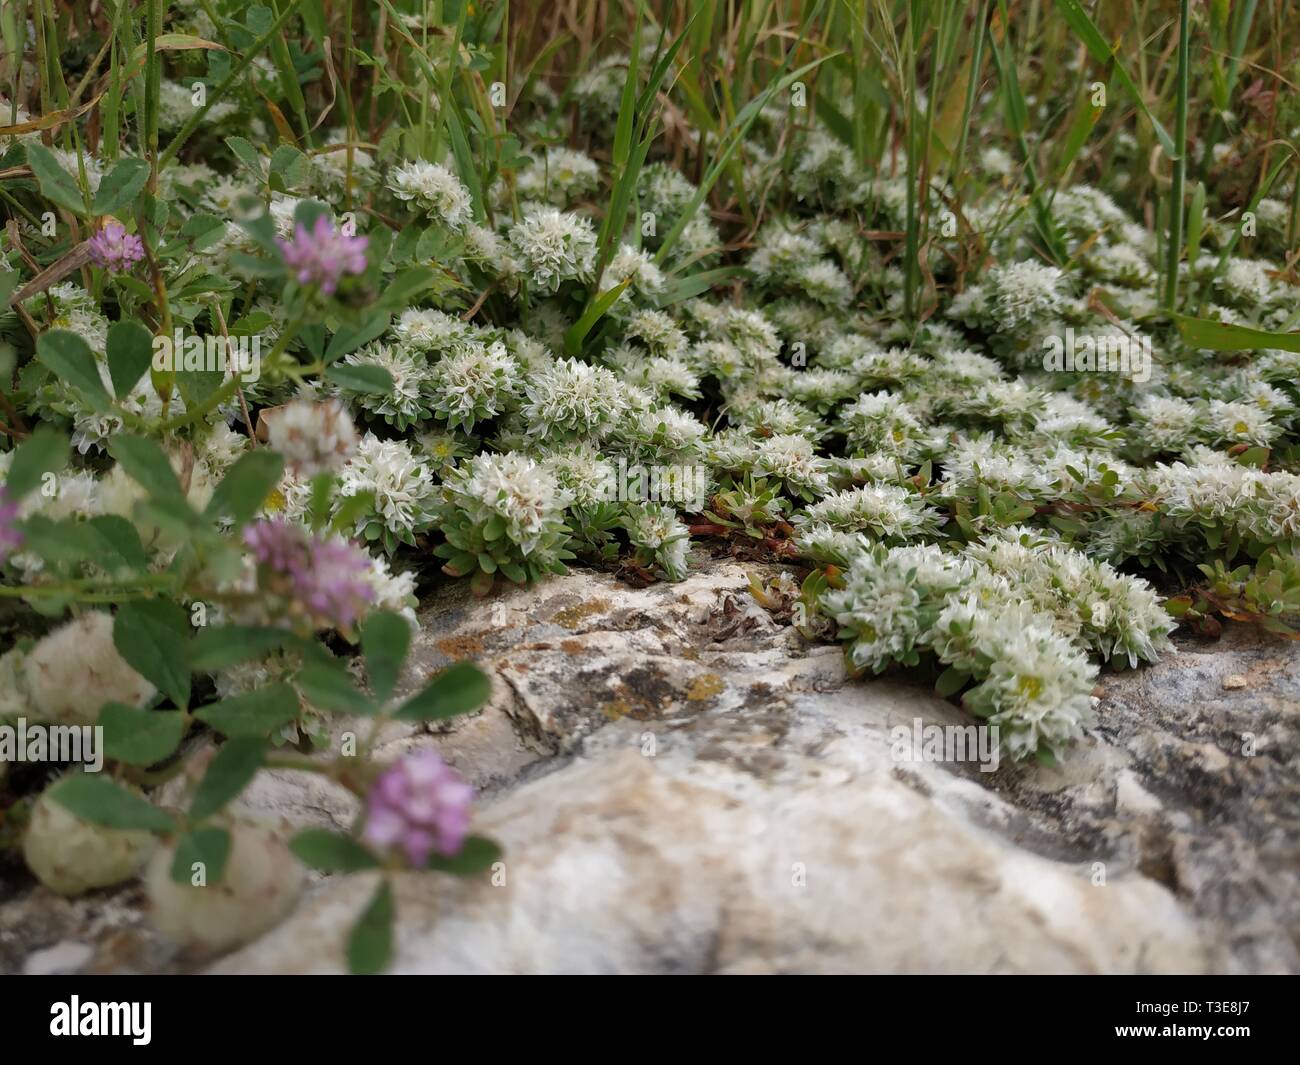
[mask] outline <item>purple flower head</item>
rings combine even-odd
[[[293,240],[277,239],[284,260],[300,285],[316,284],[325,295],[333,295],[343,275],[359,275],[365,272],[368,238],[363,236],[349,236],[338,229],[322,214],[316,220],[311,231],[302,223],[296,224]]]
[[[468,831],[474,790],[433,751],[425,750],[409,754],[385,771],[373,784],[369,796],[368,812],[362,838],[367,844],[380,848],[399,847],[411,867],[421,868],[426,865],[432,853],[450,856],[460,852]]]
[[[310,576],[299,589],[301,602],[318,617],[333,619],[336,627],[349,628],[365,611],[373,598],[373,586],[367,578],[371,567],[369,556],[345,540],[338,538],[329,540],[314,539],[310,555]]]
[[[244,531],[244,541],[261,567],[270,591],[288,600],[293,611],[310,622],[314,628],[350,628],[372,603],[374,589],[368,578],[371,564],[366,552],[341,538],[325,539],[309,536],[302,528],[278,518],[251,523]]]
[[[300,528],[282,519],[257,521],[244,529],[244,540],[259,563],[277,572],[300,578],[307,571],[309,551],[307,540]]]
[[[4,564],[11,553],[21,547],[23,540],[23,535],[16,525],[19,512],[19,504],[9,498],[7,486],[0,486],[0,565]]]
[[[143,244],[139,236],[129,234],[121,224],[111,221],[88,240],[88,247],[91,259],[96,265],[115,273],[126,272],[144,257]]]

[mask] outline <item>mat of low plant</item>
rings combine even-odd
[[[1052,762],[1093,725],[1097,673],[1158,660],[1177,626],[1212,637],[1225,617],[1293,638],[1300,613],[1300,322],[1297,43],[1285,4],[962,3],[458,3],[453,0],[304,0],[69,3],[23,0],[4,6],[0,117],[0,478],[0,596],[11,602],[0,669],[0,722],[10,729],[102,727],[101,771],[0,757],[0,839],[47,887],[70,896],[142,876],[159,930],[179,945],[212,954],[248,942],[293,908],[308,868],[375,875],[375,891],[348,937],[351,968],[376,972],[390,961],[397,870],[495,876],[500,850],[471,830],[472,788],[431,750],[385,764],[371,753],[387,722],[441,722],[481,707],[491,685],[470,662],[422,678],[406,663],[421,596],[460,580],[482,597],[586,565],[639,585],[685,580],[711,554],[780,565],[753,594],[811,640],[842,641],[851,672],[913,674],[997,729],[1007,754]],[[320,773],[357,796],[354,831],[282,831],[245,813],[238,796],[272,767]]]

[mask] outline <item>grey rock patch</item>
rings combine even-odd
[[[634,589],[583,571],[477,602],[457,585],[426,605],[402,691],[413,691],[451,662],[472,657],[490,674],[493,692],[483,710],[438,727],[407,726],[378,739],[381,758],[432,746],[481,790],[476,829],[499,840],[506,851],[497,879],[398,874],[398,972],[1298,972],[1300,962],[1300,647],[1233,625],[1216,645],[1192,642],[1154,667],[1103,676],[1097,734],[1068,752],[1057,768],[1009,764],[985,774],[976,765],[894,761],[891,728],[971,723],[962,710],[919,684],[894,677],[850,681],[837,647],[810,643],[774,619],[747,594],[752,567],[715,561],[681,584]],[[341,972],[346,932],[374,888],[371,876],[323,877],[281,927],[211,966],[219,972]],[[105,952],[87,919],[68,915],[15,943],[10,903],[0,907],[0,967],[19,969],[29,954],[68,938],[96,945],[92,967],[185,966],[153,942],[129,889],[114,897],[136,951]],[[265,772],[242,800],[247,809],[305,825],[344,829],[357,814],[355,799],[310,773]],[[28,892],[26,906],[76,912],[87,905]]]

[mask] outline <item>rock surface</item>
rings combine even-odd
[[[807,643],[748,595],[750,566],[712,562],[684,583],[633,590],[599,574],[579,573],[480,602],[455,588],[425,608],[407,682],[412,688],[449,662],[471,656],[492,675],[493,696],[483,711],[433,732],[407,727],[384,736],[380,755],[433,745],[482,791],[476,827],[506,849],[501,868],[469,881],[429,873],[397,876],[397,972],[1300,972],[1300,647],[1231,626],[1217,644],[1188,643],[1156,667],[1104,677],[1097,733],[1053,769],[1005,764],[988,774],[971,762],[896,761],[889,734],[897,726],[968,724],[962,712],[921,685],[892,679],[848,680],[837,648]],[[197,962],[170,954],[140,926],[132,894],[67,902],[33,889],[0,910],[0,967],[21,970],[27,957],[64,939],[97,946],[82,968],[194,968]],[[341,972],[347,932],[374,886],[363,876],[321,878],[287,921],[258,941],[206,967],[217,972]],[[298,823],[344,828],[356,813],[350,798],[310,774],[263,773],[244,806]],[[37,910],[46,916],[36,939],[19,926]]]
[[[1075,749],[1059,769],[1008,765],[988,775],[969,763],[896,762],[889,731],[898,725],[966,723],[961,711],[919,686],[891,680],[848,681],[837,648],[809,644],[753,602],[747,568],[723,562],[681,584],[631,590],[599,575],[578,574],[483,604],[457,596],[424,612],[416,673],[473,655],[494,675],[493,699],[482,713],[439,736],[402,736],[393,748],[432,742],[486,794],[477,827],[505,845],[504,869],[470,882],[416,875],[398,877],[398,971],[555,972],[975,971],[980,972],[1300,971],[1300,833],[1295,752],[1300,719],[1300,658],[1294,646],[1233,628],[1217,645],[1190,645],[1154,668],[1106,677],[1097,738]],[[218,971],[336,971],[347,930],[373,886],[361,877],[327,881],[277,931],[216,965]]]

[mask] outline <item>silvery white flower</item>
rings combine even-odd
[[[367,432],[360,441],[356,451],[341,470],[339,495],[344,498],[367,492],[373,493],[372,508],[357,519],[356,533],[368,540],[382,540],[390,552],[400,543],[413,543],[415,533],[427,527],[432,517],[431,508],[437,494],[437,486],[426,463],[417,458],[409,444],[396,440],[383,440]]]
[[[1066,305],[1065,276],[1059,268],[1030,260],[992,267],[986,275],[983,286],[991,320],[999,331],[1012,332],[1036,320],[1059,313]]]
[[[487,420],[500,413],[519,385],[519,368],[500,340],[489,345],[479,344],[443,356],[429,371],[430,408],[439,417],[445,419],[450,427],[471,431],[477,421]]]
[[[939,515],[933,508],[926,507],[920,496],[899,486],[888,484],[871,484],[828,495],[810,506],[796,520],[801,523],[810,523],[857,533],[868,532],[876,539],[908,540],[937,530]]]
[[[515,180],[516,193],[521,199],[551,203],[557,206],[564,206],[580,201],[595,191],[599,183],[599,169],[595,161],[584,153],[560,146],[547,147],[542,158],[534,160],[517,173]]]
[[[1217,398],[1209,402],[1207,417],[1212,436],[1215,440],[1266,446],[1282,432],[1281,427],[1273,423],[1265,412],[1253,404],[1241,402],[1226,402]]]
[[[467,508],[477,507],[504,520],[506,534],[526,555],[535,548],[544,534],[554,529],[569,498],[549,471],[528,456],[510,453],[499,455],[485,453],[474,457],[449,487]]]
[[[508,236],[511,251],[531,277],[532,282],[542,290],[554,293],[565,280],[589,280],[595,267],[596,247],[596,234],[590,223],[580,216],[547,206],[534,206],[527,210],[522,220],[511,226]]]
[[[424,355],[400,345],[376,341],[346,356],[343,361],[348,366],[377,367],[387,372],[392,381],[392,388],[382,392],[356,390],[343,383],[336,386],[339,392],[362,409],[379,415],[399,429],[404,429],[430,416],[431,369]]]
[[[760,441],[757,445],[754,467],[757,472],[780,479],[796,494],[807,496],[825,494],[829,489],[829,462],[816,454],[813,444],[806,437],[790,434],[778,434]]]
[[[630,314],[624,324],[625,338],[641,342],[652,354],[663,356],[676,356],[685,352],[687,345],[686,335],[672,318],[661,310],[643,309]]]
[[[283,456],[287,467],[299,477],[309,478],[319,473],[336,471],[353,453],[357,445],[357,435],[350,415],[337,400],[314,401],[297,400],[281,408],[274,418],[268,419],[268,444]]]
[[[400,314],[397,321],[392,327],[393,336],[403,345],[419,352],[449,352],[466,349],[477,340],[475,327],[450,314],[434,309],[409,308]]]
[[[623,243],[608,265],[601,287],[608,289],[630,278],[629,288],[644,297],[653,298],[663,291],[665,283],[664,275],[650,254],[645,251]]]
[[[686,577],[689,564],[690,541],[688,528],[678,519],[675,509],[655,503],[629,505],[624,523],[630,541],[643,565],[656,568],[668,581],[679,581]]]
[[[574,506],[589,507],[614,500],[617,487],[617,472],[613,462],[601,455],[591,443],[583,441],[577,443],[559,446],[542,454],[542,463],[572,500]]]
[[[414,203],[431,217],[439,219],[451,229],[460,230],[472,217],[472,203],[469,191],[455,174],[441,165],[413,159],[394,167],[389,174],[386,186],[400,199]]]
[[[628,406],[624,387],[610,371],[571,359],[560,359],[523,383],[526,397],[522,410],[529,435],[542,440],[569,434],[600,439]]]

